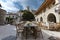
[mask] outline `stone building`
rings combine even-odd
[[[49,26],[48,24],[51,23],[60,23],[60,0],[45,0],[42,4],[38,9],[36,13],[34,14],[36,15],[35,18],[37,22],[42,22],[44,25]]]
[[[1,9],[1,4],[0,7],[0,25],[4,24],[5,20],[5,16],[6,12],[5,10]]]

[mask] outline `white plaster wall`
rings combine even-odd
[[[59,23],[59,15],[58,12],[55,12],[55,10],[57,8],[58,5],[57,6],[53,6],[51,9],[48,10],[48,11],[46,11],[46,13],[45,13],[46,14],[46,20],[49,14],[51,13],[53,13],[55,16],[56,17],[56,22]],[[47,14],[46,13],[47,13]],[[47,21],[47,20],[46,21]]]
[[[54,4],[56,4],[60,3],[60,0],[55,0],[56,3]]]
[[[43,21],[46,25],[48,23],[47,18],[50,13],[54,14],[56,18],[56,22],[59,23],[60,21],[60,16],[57,11],[56,13],[55,10],[56,9],[58,5],[54,6],[50,7],[52,8],[46,10],[45,12],[41,13],[35,17],[37,22],[37,17],[39,19],[38,22],[40,22],[40,17],[44,18],[43,19]],[[60,4],[59,3],[59,5],[60,5]]]
[[[56,1],[57,4],[58,2],[58,0],[54,0]]]

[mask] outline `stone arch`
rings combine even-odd
[[[52,13],[50,13],[47,17],[47,21],[56,23],[56,16]]]

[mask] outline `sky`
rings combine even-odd
[[[32,9],[37,10],[44,1],[45,0],[0,0],[0,4],[2,5],[2,9],[6,10],[8,12],[16,12],[20,10],[26,9],[27,6],[29,6],[31,10]]]

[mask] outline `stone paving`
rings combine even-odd
[[[3,25],[5,26],[0,26],[0,40],[16,40],[16,31],[15,28],[16,30],[15,26],[11,25]]]
[[[52,34],[51,36],[46,33],[48,33],[50,32],[46,30],[47,31],[43,30],[45,31],[42,31],[42,33],[41,35],[40,33],[40,37],[36,39],[30,38],[26,39],[22,38],[24,39],[21,38],[21,33],[17,39],[16,38],[16,30],[15,26],[11,25],[3,25],[5,26],[0,26],[0,40],[24,40],[22,39],[27,40],[50,40],[48,38],[52,36]],[[43,33],[43,36],[42,38],[42,35]],[[51,31],[50,35],[51,33],[52,33]],[[60,40],[60,39],[59,38],[59,40]]]
[[[9,25],[0,26],[0,40],[16,40],[16,30],[15,26],[11,25],[7,24]],[[32,39],[34,38],[30,38],[26,40],[28,40],[42,40],[42,38]],[[21,37],[18,37],[17,40],[21,40]],[[27,39],[23,39],[25,40]]]

